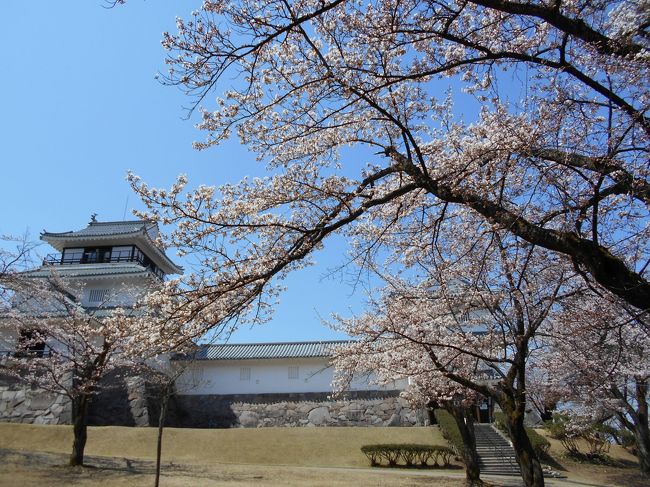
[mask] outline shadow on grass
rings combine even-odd
[[[115,458],[92,456],[86,456],[84,466],[68,466],[68,455],[57,453],[19,451],[19,450],[0,449],[0,463],[5,465],[10,464],[18,465],[33,471],[42,470],[49,478],[54,477],[52,480],[71,482],[71,481],[92,478],[99,482],[104,477],[108,478],[118,473],[125,476],[136,475],[153,475],[155,471],[155,463],[151,461],[122,458]],[[186,469],[179,465],[165,464],[163,468],[166,474],[175,473],[185,473]]]
[[[568,470],[553,457],[549,454],[547,453],[540,458],[540,461],[542,464],[550,466],[553,469],[560,472],[567,472]]]

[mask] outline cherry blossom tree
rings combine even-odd
[[[602,289],[596,289],[589,294],[575,298],[564,304],[564,312],[556,317],[546,359],[546,388],[570,406],[570,417],[581,423],[587,418],[594,422],[599,422],[606,418],[615,418],[620,425],[634,435],[640,468],[645,477],[650,475],[650,434],[648,420],[650,397],[649,389],[650,373],[650,337],[648,333],[648,315],[637,311]]]
[[[524,417],[527,406],[527,365],[538,346],[538,337],[545,336],[548,319],[555,313],[560,302],[581,290],[582,281],[572,267],[555,254],[487,226],[478,233],[467,233],[477,225],[461,212],[457,221],[449,220],[438,236],[437,246],[426,251],[421,248],[425,243],[410,238],[406,225],[395,229],[394,258],[402,262],[405,270],[400,277],[385,276],[387,284],[362,317],[338,318],[343,330],[359,340],[345,355],[358,355],[361,366],[371,370],[381,369],[380,361],[385,361],[386,367],[414,378],[433,376],[493,400],[503,410],[506,426],[526,485],[544,485],[541,467],[524,428]],[[445,386],[431,384],[425,390],[445,390]],[[383,352],[378,358],[369,359],[378,348]],[[343,360],[338,363],[345,369],[349,367]]]
[[[509,312],[494,323],[509,322],[508,354],[480,351],[481,359],[505,360],[504,390],[480,384],[481,394],[491,392],[512,419],[509,427],[520,456],[530,448],[520,434],[528,347],[556,295],[567,293],[564,280],[576,271],[588,285],[599,285],[639,312],[649,309],[648,257],[648,83],[648,17],[646,1],[540,0],[382,0],[367,2],[336,0],[207,1],[188,19],[177,21],[178,32],[164,37],[170,71],[165,81],[187,91],[201,111],[200,128],[208,133],[199,150],[216,145],[235,134],[267,164],[265,176],[215,188],[202,186],[188,192],[183,175],[169,190],[154,189],[130,174],[130,182],[148,207],[145,217],[176,227],[166,243],[199,257],[203,269],[170,283],[157,299],[181,304],[167,309],[171,316],[221,326],[244,311],[255,321],[265,321],[277,297],[280,281],[290,272],[309,264],[311,255],[336,232],[350,239],[353,260],[371,268],[383,252],[405,252],[389,269],[396,274],[448,246],[441,236],[450,226],[468,240],[478,239],[487,225],[503,244],[504,251],[529,256],[510,270],[528,276],[526,295],[500,266],[505,287]],[[415,289],[466,277],[466,268],[481,276],[484,262],[475,255],[469,268],[447,265],[445,278],[409,280]],[[533,461],[523,470],[528,485],[543,483],[538,463]],[[463,350],[484,345],[475,335],[464,334]],[[460,262],[464,255],[452,247]]]
[[[482,485],[480,478],[480,467],[476,446],[473,423],[474,419],[470,407],[474,405],[477,398],[476,392],[448,379],[439,371],[431,366],[427,350],[422,344],[411,341],[389,331],[383,333],[363,334],[360,341],[347,344],[336,348],[334,358],[335,374],[333,386],[336,393],[341,394],[348,390],[353,377],[367,375],[371,381],[383,386],[408,378],[408,387],[400,394],[414,406],[422,408],[441,407],[447,410],[454,418],[462,437],[464,448],[460,452],[465,468],[467,485]]]
[[[213,239],[211,255],[227,255],[217,265],[237,266],[257,284],[292,267],[333,232],[340,231],[363,215],[408,198],[425,198],[432,204],[461,204],[528,242],[567,256],[581,272],[638,309],[648,308],[650,288],[646,278],[648,178],[648,59],[647,6],[644,1],[590,1],[421,0],[343,1],[246,0],[234,2],[206,1],[190,20],[178,20],[178,34],[166,34],[162,44],[170,51],[168,82],[180,86],[202,103],[217,89],[223,92],[214,105],[203,108],[199,127],[209,133],[198,149],[217,144],[236,131],[240,139],[269,164],[269,177],[222,187],[219,193],[202,188],[184,202],[177,201],[178,192],[157,193],[131,179],[145,200],[168,211],[164,221],[186,222],[172,240],[183,247],[192,238]],[[458,113],[451,102],[463,91],[472,95],[477,115]],[[221,245],[234,237],[240,243],[251,241],[250,249],[238,249],[233,256]],[[257,253],[266,257],[251,273],[240,268]]]
[[[19,237],[7,235],[0,236],[0,278],[7,282],[16,276],[20,271],[24,270],[32,265],[33,253],[38,244],[33,243],[29,238],[29,234],[27,233]],[[9,289],[0,287],[0,312],[8,307],[12,294]]]
[[[178,323],[158,319],[151,309],[137,303],[130,306],[111,306],[111,295],[98,307],[90,309],[80,306],[80,299],[83,288],[52,273],[49,278],[37,278],[26,275],[16,276],[7,284],[13,292],[12,307],[3,316],[3,328],[5,333],[12,328],[16,339],[16,352],[3,368],[42,390],[66,396],[71,401],[74,438],[69,462],[71,466],[83,465],[87,433],[87,418],[89,405],[102,386],[101,380],[110,373],[145,368],[147,359],[170,351],[188,340]]]

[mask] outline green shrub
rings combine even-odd
[[[547,458],[549,454],[550,444],[548,440],[533,429],[527,427],[526,432],[534,450],[536,454],[539,459]]]
[[[361,450],[370,461],[372,466],[377,466],[384,462],[389,466],[396,466],[400,462],[406,466],[414,466],[427,467],[431,461],[431,466],[448,466],[450,461],[455,453],[449,448],[444,446],[436,445],[402,444],[378,444],[376,445],[365,445],[361,447]]]
[[[452,448],[458,456],[460,455],[464,448],[464,443],[460,432],[453,416],[447,411],[443,409],[435,409],[434,415],[444,438],[450,443]]]

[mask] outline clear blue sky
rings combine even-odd
[[[165,70],[161,36],[164,30],[174,31],[175,16],[186,17],[201,1],[131,0],[124,6],[106,10],[101,0],[29,1],[0,1],[2,60],[0,82],[0,188],[0,234],[22,234],[28,229],[35,240],[43,229],[56,232],[84,228],[94,212],[100,221],[119,220],[140,204],[125,182],[126,170],[132,170],[148,183],[168,187],[178,173],[187,173],[191,184],[219,184],[261,171],[252,154],[234,141],[222,147],[202,152],[195,151],[190,143],[203,137],[185,117],[183,106],[189,101],[175,88],[161,86],[153,76]],[[249,342],[343,338],[322,325],[319,317],[328,317],[333,310],[345,314],[362,309],[363,295],[338,278],[322,279],[328,269],[343,261],[345,248],[340,242],[333,242],[317,258],[319,265],[293,275],[286,283],[288,290],[282,297],[273,322],[265,326],[240,330],[230,341]],[[39,249],[42,254],[52,251],[45,245]]]

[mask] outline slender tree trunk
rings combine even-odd
[[[476,445],[474,429],[474,418],[468,408],[453,404],[448,404],[446,408],[454,418],[463,439],[463,450],[461,454],[465,466],[466,478],[466,485],[471,486],[481,485],[479,459],[476,450]]]
[[[83,394],[72,401],[73,415],[73,430],[74,436],[72,452],[69,459],[69,466],[79,466],[83,465],[84,457],[84,452],[87,439],[87,414],[90,398],[87,394]]]
[[[523,415],[516,411],[506,411],[504,408],[504,416],[510,439],[512,442],[516,458],[521,470],[522,479],[526,487],[544,487],[543,470],[526,432],[523,421]]]
[[[161,464],[162,440],[165,420],[166,420],[167,411],[169,399],[169,389],[165,387],[162,393],[160,408],[158,423],[157,450],[156,455],[156,466],[155,483],[154,487],[159,487]]]

